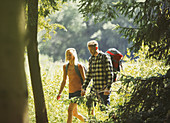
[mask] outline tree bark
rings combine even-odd
[[[28,31],[28,39],[29,43],[27,47],[28,57],[30,71],[31,77],[32,86],[33,90],[34,100],[36,115],[36,122],[39,123],[47,123],[48,121],[47,114],[44,97],[43,89],[41,79],[40,67],[39,62],[38,44],[37,39],[37,35],[38,11],[38,0],[28,0],[28,23],[27,27]]]
[[[28,110],[27,106],[28,94],[26,81],[24,65],[24,51],[25,43],[24,45],[25,31],[25,27],[24,6],[24,1],[20,0],[8,0],[1,2],[0,7],[0,13],[1,17],[0,22],[0,72],[0,122],[3,123],[27,123],[28,121]]]

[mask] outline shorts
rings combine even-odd
[[[78,91],[77,91],[73,93],[69,93],[69,99],[73,98],[74,97],[81,97],[81,90],[80,90]]]

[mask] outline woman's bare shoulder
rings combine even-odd
[[[67,68],[66,67],[68,64],[69,63],[64,63],[63,66],[63,68]]]
[[[80,63],[78,63],[78,68],[83,68],[83,65]]]

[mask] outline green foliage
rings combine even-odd
[[[118,110],[118,115],[120,118],[122,122],[130,120],[134,120],[142,122],[149,122],[162,123],[165,121],[166,117],[166,115],[170,109],[169,103],[170,99],[167,95],[170,91],[169,92],[169,87],[167,87],[167,84],[169,84],[168,79],[167,77],[161,74],[161,76],[157,76],[144,79],[142,78],[133,78],[133,77],[126,79],[122,78],[121,80],[124,80],[126,88],[129,88],[130,84],[136,85],[131,88],[131,92],[132,94],[130,100],[126,101],[123,106],[120,106]],[[119,119],[118,122],[120,121]]]
[[[168,103],[170,99],[167,95],[169,93],[169,89],[168,85],[170,84],[169,82],[169,78],[166,71],[168,71],[170,67],[170,66],[165,67],[165,62],[159,62],[154,59],[145,59],[145,55],[148,49],[148,47],[144,47],[144,45],[141,46],[143,46],[141,50],[140,50],[138,54],[133,54],[139,56],[139,59],[137,59],[137,62],[128,60],[127,56],[125,58],[128,62],[125,66],[127,67],[123,70],[127,71],[121,75],[120,81],[122,81],[122,88],[120,88],[118,92],[126,93],[129,92],[130,94],[128,99],[126,99],[123,105],[119,105],[119,107],[117,111],[117,116],[119,117],[116,122],[151,122],[160,123],[165,121],[167,112],[170,108]]]
[[[119,33],[122,33],[124,37],[128,38],[129,42],[133,42],[133,43],[131,50],[137,51],[141,48],[143,40],[145,45],[149,46],[148,56],[153,57],[159,60],[163,59],[167,60],[167,64],[169,64],[170,62],[169,48],[170,40],[169,42],[170,36],[170,5],[170,1],[168,0],[145,0],[144,2],[140,2],[136,0],[119,0],[118,2],[114,2],[109,0],[107,2],[103,0],[98,0],[94,1],[88,0],[80,0],[79,11],[87,18],[88,18],[93,15],[95,15],[97,20],[99,21],[115,19],[115,17],[118,18],[117,13],[118,12],[122,15],[126,16],[133,21],[134,26],[133,27],[127,26],[119,26],[118,29],[119,29]],[[98,17],[99,12],[100,13],[100,17]],[[96,6],[97,4],[99,6],[97,7]],[[97,10],[93,8],[97,8]]]
[[[39,14],[40,16],[44,16],[45,17],[49,15],[53,12],[55,11],[59,11],[61,8],[61,2],[63,1],[59,0],[39,0]]]
[[[137,28],[121,28],[119,33],[123,33],[125,37],[128,37],[129,41],[133,41],[134,45],[131,49],[135,49],[136,51],[140,49],[143,41],[145,45],[149,46],[148,56],[154,56],[154,58],[159,59],[169,59],[169,36],[168,34],[170,31],[170,15],[169,13],[170,9],[169,7],[170,3],[166,1],[160,0],[159,1],[153,0],[154,1],[147,0],[144,2],[137,2],[134,0],[132,0],[130,4],[128,1],[122,1],[115,5],[116,8],[123,14],[131,19],[135,19],[133,21]],[[169,60],[166,62],[168,63]]]
[[[66,28],[62,25],[57,23],[53,24],[49,23],[51,20],[46,18],[48,17],[48,16],[56,11],[60,11],[62,7],[62,1],[60,0],[39,0],[38,3],[38,31],[45,30],[46,33],[43,36],[43,38],[49,38],[49,39],[51,38],[50,33],[53,30],[57,28],[66,30]],[[25,3],[25,13],[26,21],[29,21],[27,20],[28,16],[28,1],[26,0]],[[35,23],[32,19],[31,22],[33,24]]]
[[[104,20],[109,21],[113,20],[114,19],[118,16],[116,9],[113,9],[113,5],[112,3],[118,0],[92,0],[94,1],[90,0],[79,0],[79,11],[83,14],[87,21],[90,18],[88,17],[95,16],[95,22],[104,21]]]
[[[40,48],[40,53],[47,54],[52,57],[53,57],[54,61],[61,59],[65,60],[64,59],[64,55],[66,48],[73,47],[77,49],[78,54],[83,55],[87,52],[86,43],[85,41],[87,41],[90,39],[87,37],[83,36],[83,33],[79,33],[86,29],[85,25],[83,23],[83,19],[81,19],[81,15],[75,10],[77,9],[76,6],[75,7],[73,3],[68,4],[64,4],[63,7],[62,11],[54,13],[48,18],[51,19],[50,23],[53,24],[60,23],[60,24],[65,26],[66,28],[66,30],[57,29],[53,29],[56,33],[50,32],[52,38],[50,39],[41,38],[40,40],[41,40],[39,44]],[[43,35],[47,33],[43,31],[39,33],[41,33]],[[46,42],[42,42],[42,40],[46,40]]]
[[[38,13],[39,11],[38,18],[39,18],[38,21],[39,22],[38,25],[38,31],[45,30],[45,33],[42,38],[51,39],[51,37],[50,32],[55,29],[57,28],[65,30],[67,29],[62,25],[57,23],[54,24],[49,22],[52,20],[48,18],[48,16],[57,11],[61,11],[62,7],[62,1],[60,0],[40,0],[39,3],[39,8]],[[55,33],[55,31],[52,32]]]
[[[123,38],[114,30],[113,30],[117,23],[121,24],[122,25],[128,25],[131,23],[126,19],[128,18],[121,17],[120,19],[107,22],[96,23],[95,25],[93,17],[89,18],[89,20],[84,22],[82,14],[80,14],[78,10],[77,3],[68,2],[70,3],[66,3],[62,6],[63,8],[62,10],[54,13],[50,15],[47,19],[48,21],[48,19],[52,20],[47,23],[52,24],[58,24],[63,25],[66,29],[67,30],[59,29],[57,28],[52,30],[49,34],[51,35],[51,39],[46,39],[45,37],[41,37],[47,34],[44,30],[40,32],[39,33],[39,45],[40,53],[50,55],[48,56],[53,57],[54,61],[62,59],[64,60],[64,53],[66,49],[67,48],[72,47],[76,48],[79,57],[83,59],[88,59],[89,55],[90,56],[89,52],[87,48],[87,41],[94,39],[95,39],[99,42],[99,46],[100,50],[105,51],[110,47],[114,47],[118,49],[124,54],[125,54],[126,49],[128,46],[128,41]],[[54,30],[57,33],[53,33]]]
[[[130,60],[126,57],[127,62],[123,64],[124,68],[124,72],[119,73],[119,80],[112,85],[112,91],[110,97],[111,104],[106,112],[101,112],[99,108],[99,102],[95,108],[96,119],[88,116],[88,112],[87,107],[85,103],[87,100],[96,101],[96,97],[91,95],[88,87],[86,98],[82,97],[77,99],[72,100],[68,100],[68,81],[65,87],[60,100],[56,100],[57,96],[60,86],[62,78],[62,68],[63,62],[51,62],[53,61],[50,57],[40,55],[40,62],[42,79],[44,92],[46,103],[49,122],[66,122],[67,118],[67,111],[70,101],[75,101],[79,104],[78,108],[80,113],[84,115],[90,122],[100,122],[104,123],[121,122],[133,119],[134,120],[141,120],[151,122],[155,122],[155,119],[159,121],[164,120],[166,112],[169,108],[168,106],[169,99],[166,95],[170,92],[165,88],[169,82],[167,80],[167,75],[165,79],[166,72],[170,67],[168,66],[165,67],[165,62],[155,61],[157,60],[151,59],[145,60],[144,54],[148,49],[147,47],[143,47],[138,54],[134,54],[141,57],[135,62],[134,60]],[[29,96],[28,105],[29,103],[29,119],[30,123],[35,123],[35,115],[33,97],[30,79],[28,72],[28,66],[26,63],[26,72],[28,84]],[[73,123],[79,123],[79,119],[73,118]],[[113,118],[113,114],[115,114],[118,119]]]

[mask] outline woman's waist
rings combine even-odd
[[[69,87],[69,93],[73,93],[78,92],[80,91],[81,93],[81,88],[77,89],[79,88],[75,89],[70,89]]]

